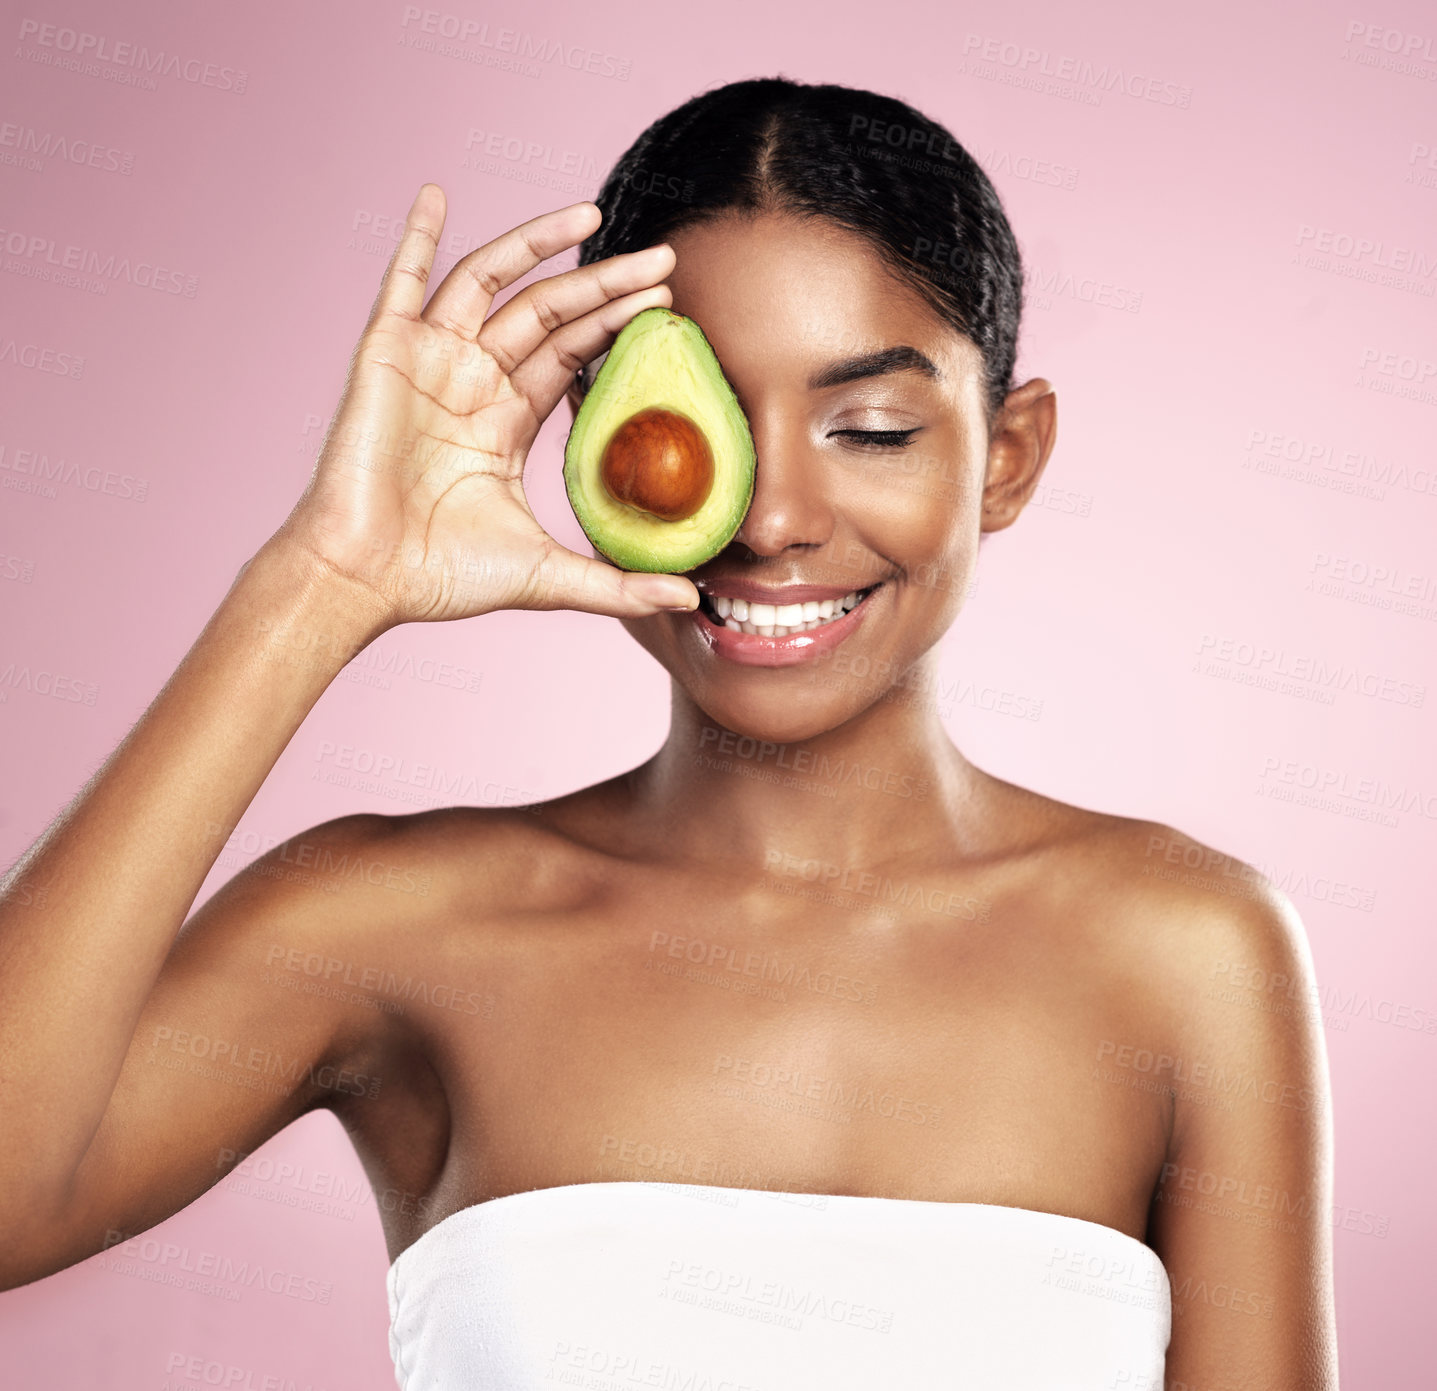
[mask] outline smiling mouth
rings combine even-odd
[[[881,586],[881,581],[864,589],[853,591],[839,599],[781,605],[757,603],[721,595],[716,597],[700,591],[699,611],[714,625],[756,636],[783,637],[820,628],[841,619],[863,603]]]

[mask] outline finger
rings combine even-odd
[[[603,217],[593,202],[582,202],[538,216],[467,254],[449,272],[424,311],[425,320],[474,342],[496,294],[546,259],[576,245],[596,229]]]
[[[371,324],[386,313],[409,319],[419,319],[422,310],[425,291],[446,213],[446,200],[442,189],[438,184],[424,183],[406,217],[405,229],[391,258],[370,314]]]
[[[511,385],[527,400],[535,420],[543,422],[572,385],[580,368],[611,346],[621,330],[642,310],[653,307],[669,307],[673,295],[668,285],[660,284],[614,300],[548,335],[540,347],[520,364],[510,376]]]
[[[573,609],[615,617],[642,617],[680,606],[689,611],[698,605],[698,591],[691,581],[676,575],[625,572],[605,562],[584,557],[548,537],[549,543],[531,578],[530,589],[521,607],[538,610]]]
[[[676,258],[671,246],[661,245],[611,258],[536,282],[518,293],[486,320],[477,341],[506,374],[511,373],[543,343],[544,339],[564,325],[617,298],[657,284],[672,272]]]

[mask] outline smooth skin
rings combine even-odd
[[[1174,1307],[1168,1386],[1330,1389],[1337,1385],[1330,1237],[1332,1141],[1326,1055],[1305,933],[1289,902],[1251,869],[1166,826],[1083,810],[991,777],[955,749],[927,694],[938,642],[962,606],[983,536],[1016,520],[1054,447],[1057,404],[1047,380],[1028,380],[987,420],[977,352],[886,271],[864,241],[820,219],[728,216],[675,233],[670,244],[536,281],[491,314],[495,294],[599,225],[592,203],[545,214],[467,255],[423,302],[446,205],[432,183],[421,189],[354,357],[344,397],[309,486],[288,520],[244,568],[182,665],[116,752],[15,867],[0,896],[0,1282],[9,1289],[68,1266],[177,1212],[297,1116],[328,1108],[345,1127],[378,1193],[391,1260],[444,1217],[487,1198],[563,1184],[626,1178],[1007,1205],[1084,1218],[1149,1242],[1169,1270]],[[661,749],[637,769],[537,807],[348,815],[272,850],[190,913],[204,876],[295,730],[347,659],[397,624],[559,606],[615,616],[672,676],[672,726]],[[696,317],[711,340],[753,428],[759,463],[753,504],[732,546],[688,578],[627,575],[549,539],[523,500],[523,461],[541,423],[633,314],[656,303]],[[775,670],[716,657],[689,612],[699,587],[740,575],[760,583],[882,584],[841,656]],[[939,372],[892,371],[816,389],[810,377],[833,362],[905,343]]]

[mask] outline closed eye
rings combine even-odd
[[[914,429],[898,431],[873,431],[843,430],[832,432],[835,436],[851,439],[858,448],[901,448],[907,446],[918,431]]]

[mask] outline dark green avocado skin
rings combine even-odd
[[[750,426],[708,340],[695,320],[658,306],[639,312],[618,334],[575,418],[565,446],[564,482],[574,514],[597,552],[624,570],[640,572],[681,573],[705,563],[731,542],[753,499],[755,454]],[[602,483],[600,468],[606,446],[619,427],[637,412],[655,407],[688,416],[705,435],[714,457],[714,483],[699,512],[680,521],[665,521],[612,498]]]

